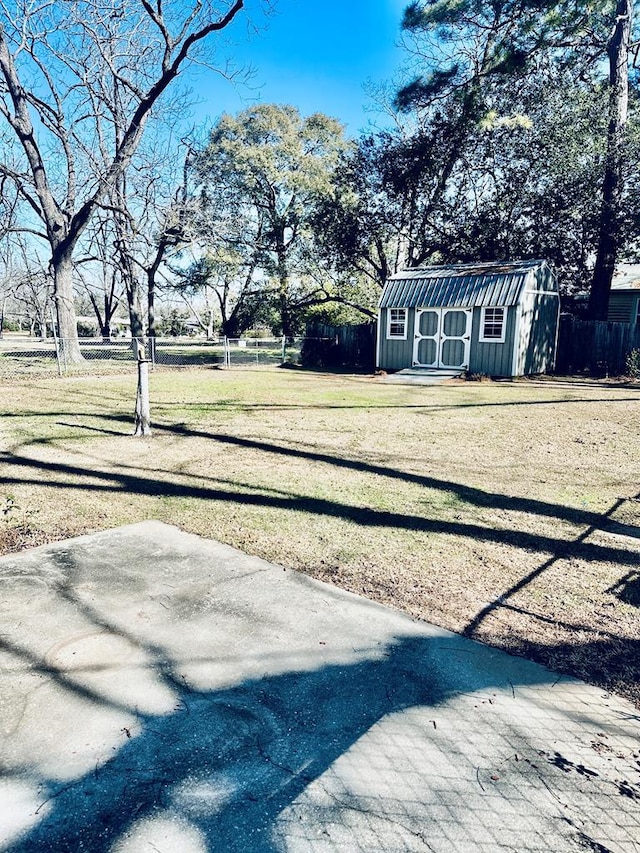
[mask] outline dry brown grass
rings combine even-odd
[[[43,379],[0,386],[5,414],[0,423],[0,508],[9,494],[17,505],[0,520],[0,552],[153,517],[307,573],[437,623],[577,675],[640,702],[640,405],[640,388],[610,382],[545,380],[418,387],[384,384],[383,379],[273,370],[223,372],[201,370],[156,374],[151,378],[155,435],[147,441],[130,436],[134,377]]]

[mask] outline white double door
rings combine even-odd
[[[459,308],[417,308],[415,314],[413,357],[413,366],[420,367],[463,369],[468,368],[470,351],[472,310]]]

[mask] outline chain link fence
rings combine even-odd
[[[66,341],[59,339],[38,340],[32,337],[6,333],[0,340],[0,376],[4,379],[46,374],[55,375],[90,375],[131,372],[138,357],[138,347],[142,346],[152,369],[202,367],[229,369],[302,364],[306,338],[223,338],[212,340],[181,338],[116,339],[110,340],[80,338],[78,343],[80,357]]]

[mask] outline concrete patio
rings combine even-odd
[[[382,378],[385,383],[413,385],[438,385],[462,377],[463,371],[458,369],[442,369],[418,367],[416,368],[405,368],[393,373],[385,374]]]
[[[46,851],[149,853],[377,851],[586,851],[640,852],[640,714],[630,703],[594,688],[213,542],[152,521],[64,542],[0,559],[0,850],[15,853]]]

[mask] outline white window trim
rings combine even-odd
[[[504,343],[506,339],[507,307],[505,306],[488,306],[482,307],[481,314],[481,320],[478,339],[480,343]],[[484,334],[486,314],[487,310],[495,310],[497,309],[501,309],[503,313],[502,328],[500,337],[485,337]]]
[[[396,340],[406,340],[408,333],[408,308],[387,308],[387,324],[386,335],[387,339]],[[403,312],[404,320],[404,335],[391,334],[391,327],[392,323],[391,316],[391,311],[399,311]]]

